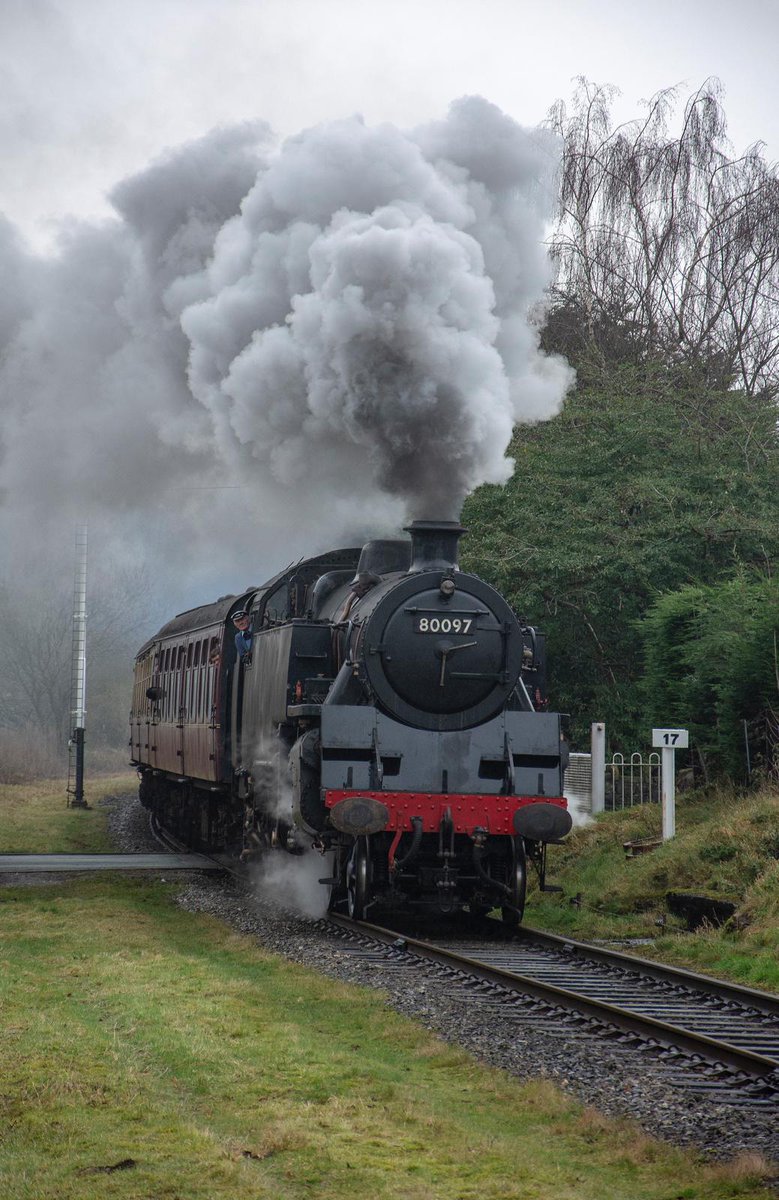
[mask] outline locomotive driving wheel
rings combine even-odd
[[[501,909],[503,923],[513,928],[517,927],[521,923],[524,912],[527,882],[527,865],[524,841],[521,837],[513,837],[512,842],[513,848],[509,868],[507,883],[509,891],[509,902],[503,905]]]
[[[357,837],[346,870],[347,908],[349,917],[355,920],[364,920],[366,916],[370,897],[370,855],[367,835]]]

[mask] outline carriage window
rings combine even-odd
[[[197,718],[199,722],[203,720],[204,710],[204,696],[206,676],[205,661],[205,655],[207,642],[204,640],[199,643],[197,660],[198,664],[197,681]]]
[[[206,714],[209,685],[210,673],[208,669],[208,653],[209,643],[208,638],[204,638],[201,644],[200,696],[199,697],[199,703],[200,721],[205,720]]]
[[[191,699],[192,719],[199,721],[200,717],[200,702],[202,671],[200,667],[200,659],[201,643],[197,642],[194,648]]]

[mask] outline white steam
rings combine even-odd
[[[64,229],[57,257],[45,261],[26,254],[9,226],[0,222],[0,397],[0,542],[9,552],[46,544],[48,530],[69,542],[72,517],[87,515],[120,545],[125,555],[219,573],[250,550],[250,577],[280,565],[294,554],[319,550],[333,539],[392,530],[407,516],[455,516],[467,492],[482,482],[506,480],[512,468],[504,454],[515,423],[546,419],[558,411],[572,376],[567,364],[542,354],[529,313],[542,300],[551,272],[542,240],[553,209],[558,147],[549,133],[526,130],[481,98],[454,103],[447,118],[406,134],[390,125],[370,129],[358,117],[308,130],[277,148],[263,123],[219,131],[174,152],[114,190],[115,221]]]
[[[550,275],[543,243],[544,223],[553,209],[555,146],[549,135],[527,133],[488,102],[471,97],[454,105],[447,120],[406,135],[390,125],[369,129],[358,118],[321,126],[288,141],[258,178],[239,215],[222,228],[204,278],[209,295],[183,310],[180,322],[191,343],[189,379],[192,392],[211,413],[222,453],[235,464],[257,459],[269,484],[291,494],[302,487],[322,497],[361,502],[382,495],[398,499],[410,516],[457,516],[465,495],[480,482],[505,482],[513,465],[504,456],[515,422],[545,419],[557,412],[572,376],[566,364],[543,355],[527,312],[541,299]]]
[[[313,848],[311,835],[295,828],[293,814],[293,794],[289,760],[278,739],[260,739],[253,748],[251,771],[256,781],[261,780],[261,792],[268,802],[267,814],[283,823],[292,833],[303,853],[291,854],[280,850],[260,855],[254,862],[252,870],[252,885],[256,893],[270,902],[311,917],[324,917],[328,907],[329,889],[318,881],[333,874],[334,854],[330,852],[323,854]]]
[[[329,902],[329,888],[318,881],[333,874],[333,853],[323,854],[310,848],[300,855],[290,855],[283,852],[264,853],[252,874],[252,884],[256,894],[271,903],[313,918],[325,917]]]

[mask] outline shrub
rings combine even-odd
[[[779,583],[773,579],[752,580],[740,577],[712,586],[689,586],[657,598],[643,623],[646,667],[644,684],[649,721],[688,727],[695,747],[708,766],[739,780],[746,774],[746,745],[750,746],[751,766],[769,775],[779,770],[779,742],[769,732],[777,723],[773,715],[779,708],[779,663],[776,656],[779,637]]]

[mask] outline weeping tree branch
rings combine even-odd
[[[556,265],[556,298],[577,308],[588,355],[601,363],[629,351],[636,362],[651,357],[694,365],[713,386],[739,386],[748,394],[779,398],[779,181],[775,168],[764,161],[760,142],[735,159],[729,155],[719,82],[708,79],[685,103],[679,136],[672,136],[668,128],[679,100],[677,88],[659,92],[648,104],[645,119],[614,126],[610,111],[615,91],[580,79],[570,110],[559,102],[549,114],[549,124],[563,142],[558,222],[549,246]]]

